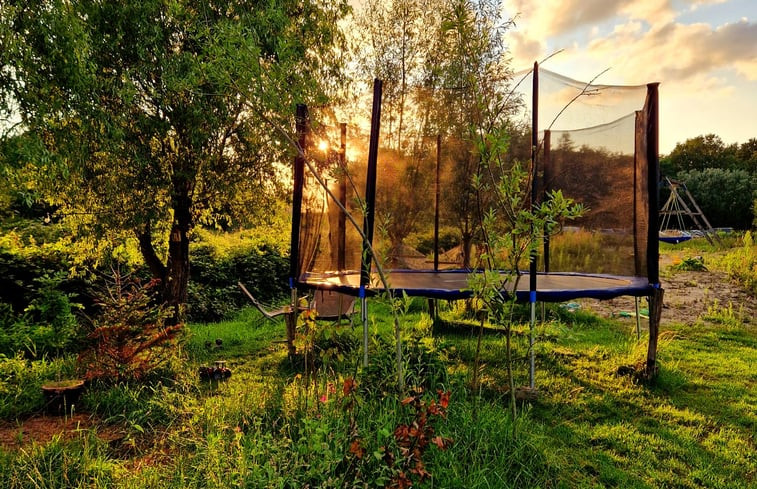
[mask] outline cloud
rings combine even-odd
[[[757,24],[743,20],[736,23],[722,25],[716,28],[703,23],[686,25],[670,23],[644,31],[637,23],[630,23],[616,27],[610,36],[590,42],[586,48],[588,57],[598,60],[606,60],[612,65],[618,63],[627,72],[640,74],[648,79],[683,80],[699,75],[703,75],[719,69],[733,69],[749,80],[757,80]]]
[[[586,28],[590,28],[619,16],[634,20],[644,20],[657,23],[671,21],[675,14],[671,4],[671,0],[571,0],[549,1],[517,0],[504,0],[504,10],[513,16],[517,15],[520,20],[527,23],[530,37],[540,39],[557,36]]]

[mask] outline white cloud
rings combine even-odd
[[[639,84],[655,81],[661,82],[661,149],[668,152],[677,141],[709,132],[720,134],[724,140],[745,141],[754,131],[753,113],[757,111],[757,23],[744,17],[724,0],[689,0],[684,2],[671,0],[609,0],[605,3],[575,0],[556,1],[506,0],[508,12],[518,11],[522,14],[511,40],[515,68],[527,67],[535,59],[540,59],[560,48],[565,51],[550,60],[544,67],[586,82],[605,69],[611,69],[596,82],[611,84]],[[682,13],[720,3],[717,18],[732,18],[731,22],[714,25],[709,16],[699,23],[684,23]]]

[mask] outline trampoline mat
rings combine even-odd
[[[620,296],[649,296],[654,289],[646,277],[620,276],[571,273],[539,273],[537,277],[536,300],[547,302],[559,302],[582,298],[608,299]],[[462,299],[471,297],[471,292],[468,288],[468,276],[474,272],[463,270],[427,271],[409,270],[391,270],[386,273],[390,288],[393,293],[404,293],[410,296],[416,296],[445,299]],[[321,273],[307,273],[302,275],[299,284],[309,288],[334,290],[347,294],[356,296],[360,295],[360,272],[347,272]],[[529,273],[523,273],[520,277],[516,294],[519,301],[529,301]],[[371,283],[365,290],[366,295],[380,294],[385,291],[376,274],[372,274]]]

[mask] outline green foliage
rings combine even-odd
[[[684,182],[707,218],[714,227],[732,227],[738,229],[747,229],[751,226],[753,219],[752,208],[757,189],[757,172],[738,169],[706,168],[702,170],[693,170],[679,173],[678,178]]]
[[[671,266],[672,269],[682,271],[706,271],[708,270],[704,263],[704,258],[700,256],[685,258],[678,263]]]
[[[250,302],[236,284],[242,281],[256,298],[264,303],[270,303],[281,300],[285,295],[287,290],[288,259],[277,249],[269,245],[234,248],[221,255],[208,245],[202,245],[191,249],[191,263],[188,302],[188,315],[194,321],[215,321],[226,318]]]
[[[515,421],[507,412],[505,339],[501,333],[483,335],[480,358],[486,365],[481,396],[468,390],[463,382],[445,380],[439,387],[449,395],[445,416],[433,414],[442,402],[440,393],[430,389],[403,396],[368,389],[362,375],[353,383],[354,364],[316,371],[310,380],[293,374],[287,364],[285,348],[270,341],[284,337],[284,325],[266,322],[253,329],[248,323],[257,321],[252,312],[241,314],[235,323],[190,325],[192,341],[220,337],[227,343],[241,330],[240,345],[212,352],[224,359],[229,354],[233,377],[215,386],[200,385],[190,364],[176,382],[92,384],[76,408],[93,413],[97,429],[126,436],[107,444],[92,438],[96,431],[77,430],[72,441],[58,439],[13,451],[0,451],[0,486],[5,487],[59,487],[59,478],[70,477],[69,486],[143,488],[272,487],[373,488],[399,486],[401,470],[418,488],[623,487],[720,487],[749,488],[755,469],[753,433],[757,424],[750,381],[757,353],[757,339],[736,306],[713,305],[702,320],[687,326],[665,321],[660,339],[661,372],[652,386],[638,385],[616,373],[619,366],[638,359],[646,349],[645,341],[637,342],[629,324],[585,313],[564,313],[565,321],[549,321],[537,330],[537,380],[541,397],[523,409]],[[469,332],[436,337],[448,346],[436,356],[445,369],[463,373],[472,367],[476,340]],[[385,305],[373,308],[371,318],[380,334],[390,334],[394,325]],[[392,349],[386,340],[387,374],[393,376]],[[15,369],[26,373],[32,364],[17,358]],[[420,312],[406,312],[405,321],[422,322]],[[420,455],[412,447],[420,439],[430,441]],[[410,470],[422,468],[431,475],[424,480]],[[527,347],[515,350],[516,361],[523,361]],[[522,334],[528,327],[518,324],[515,334]],[[510,436],[515,422],[519,436]]]
[[[106,383],[97,381],[91,383],[86,391],[82,396],[80,402],[82,410],[98,416],[107,424],[121,424],[127,428],[130,436],[154,432],[177,418],[177,407],[174,402],[176,398],[176,389],[159,383],[131,382]]]
[[[290,157],[287,140],[275,128],[289,128],[296,103],[306,102],[320,107],[333,95],[341,80],[340,49],[344,48],[339,22],[349,11],[346,1],[307,3],[288,1],[255,6],[243,1],[204,2],[200,5],[150,0],[139,2],[4,2],[0,19],[0,66],[0,109],[14,108],[20,120],[19,131],[28,136],[21,159],[13,165],[29,169],[29,179],[80,235],[123,241],[125,236],[138,236],[140,252],[153,277],[161,280],[161,293],[177,314],[185,301],[189,271],[189,233],[196,224],[227,225],[264,216],[283,187],[279,165]]]
[[[682,143],[678,143],[671,153],[666,157],[664,163],[672,172],[671,176],[676,176],[680,177],[680,173],[695,170],[701,171],[710,168],[733,169],[745,166],[739,157],[738,150],[738,145],[726,146],[720,137],[714,134],[707,134],[688,139]]]
[[[717,261],[717,265],[728,273],[729,277],[740,283],[755,295],[757,295],[757,244],[755,244],[753,236],[751,232],[747,231],[742,238],[742,245],[731,250],[727,254]]]
[[[79,305],[71,302],[71,294],[67,294],[60,290],[62,276],[58,274],[52,277],[46,275],[34,280],[36,288],[31,299],[23,312],[16,312],[11,304],[0,303],[0,352],[11,355],[21,351],[31,357],[39,357],[49,355],[59,355],[67,351],[78,351],[79,347],[78,339],[82,336],[73,309]]]
[[[433,254],[434,238],[433,230],[421,233],[415,233],[409,236],[406,242],[411,246],[421,253],[427,256]],[[460,243],[460,234],[459,230],[453,227],[446,226],[439,229],[439,252],[442,253],[456,246]]]
[[[72,378],[75,370],[75,363],[72,357],[63,357],[51,360],[44,359],[36,360],[27,360],[20,354],[10,358],[0,354],[0,419],[8,420],[37,413],[45,409],[45,400],[40,386],[49,381],[64,378]]]
[[[449,379],[446,367],[444,363],[445,352],[436,347],[433,342],[416,337],[403,344],[403,372],[407,386],[433,392],[448,385]],[[369,366],[363,370],[358,378],[361,391],[365,396],[382,396],[390,393],[399,395],[395,360],[395,353],[393,345],[381,336],[373,341],[373,348],[370,353],[370,359]]]
[[[9,489],[38,489],[42,487],[49,489],[66,489],[75,487],[102,488],[112,487],[118,474],[117,465],[109,453],[108,444],[97,437],[95,433],[84,432],[80,439],[68,443],[58,434],[50,443],[36,445],[13,456],[0,452],[0,486]]]

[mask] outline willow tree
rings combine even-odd
[[[178,313],[186,300],[189,271],[189,232],[199,221],[259,212],[275,192],[286,146],[271,125],[290,126],[294,107],[299,101],[318,106],[330,97],[326,87],[338,85],[340,76],[339,55],[343,40],[336,23],[349,12],[346,1],[323,1],[163,0],[5,0],[0,7],[0,108],[13,108],[21,122],[17,130],[35,138],[37,151],[26,156],[47,175],[48,198],[57,204],[63,214],[94,234],[133,233],[153,276],[161,280],[163,299]]]
[[[432,119],[446,137],[450,162],[444,178],[447,189],[443,203],[461,234],[464,267],[471,266],[472,244],[480,223],[480,209],[487,207],[487,195],[474,185],[472,177],[481,171],[481,156],[475,143],[481,135],[499,133],[504,136],[511,132],[508,121],[518,101],[509,95],[511,76],[509,53],[503,39],[504,32],[512,26],[512,21],[502,16],[501,3],[497,0],[444,0],[441,7],[441,21],[434,49],[437,62],[430,65],[428,79],[433,81],[433,109]]]

